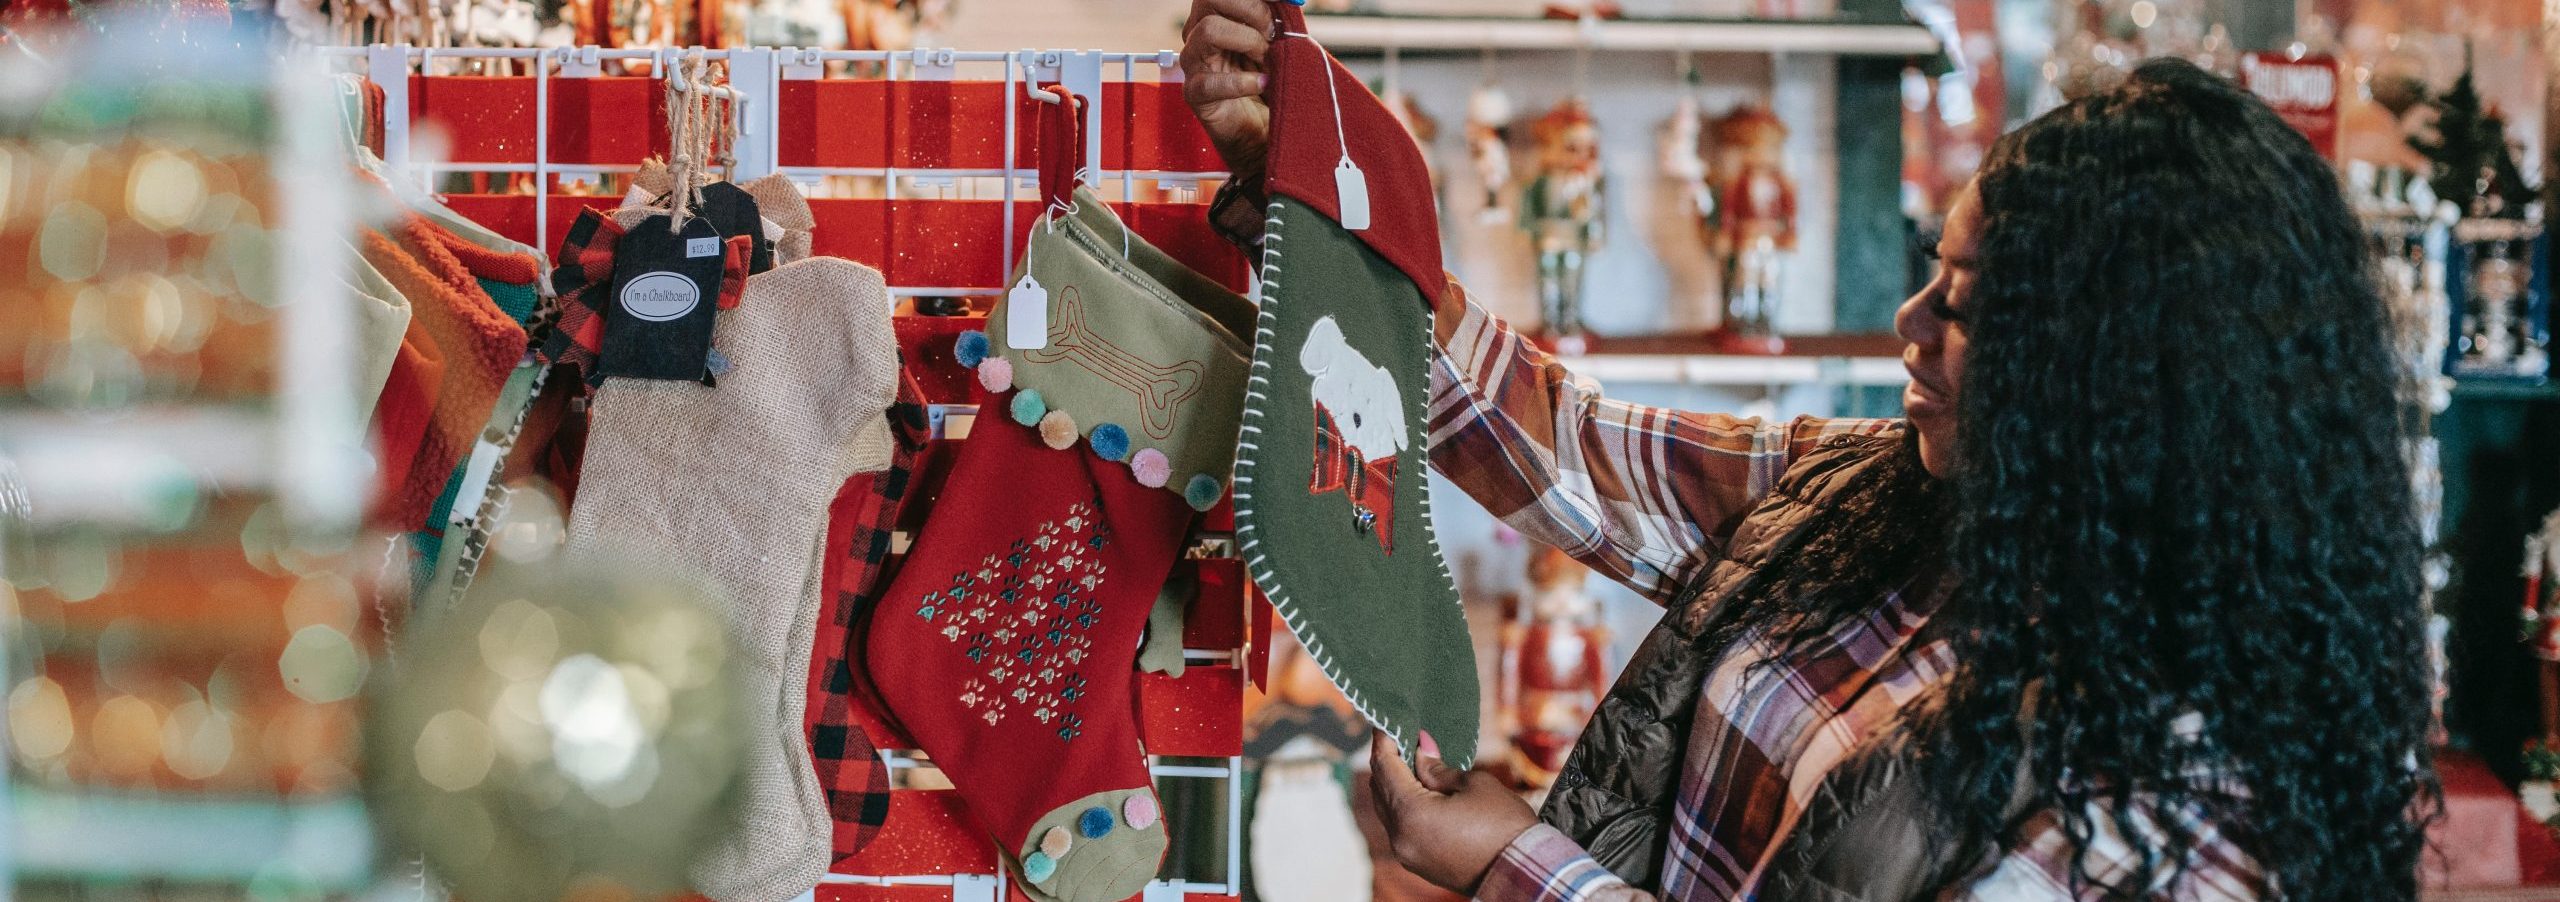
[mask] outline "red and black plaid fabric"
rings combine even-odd
[[[625,229],[595,208],[582,210],[554,258],[557,263],[551,279],[558,298],[558,316],[552,332],[541,348],[547,362],[577,368],[589,388],[600,382],[596,366],[603,339],[605,295],[613,282],[614,251]]]
[[[887,411],[895,449],[887,469],[851,476],[830,509],[827,562],[810,677],[807,725],[817,775],[834,822],[834,852],[837,862],[849,858],[875,837],[886,816],[889,802],[886,768],[876,755],[872,731],[879,722],[869,687],[860,685],[852,650],[861,637],[857,628],[889,581],[893,533],[910,498],[908,493],[931,432],[923,395],[913,376],[902,374],[899,398]]]
[[[1366,462],[1359,450],[1344,440],[1330,411],[1319,405],[1316,410],[1316,432],[1313,443],[1313,466],[1309,487],[1310,495],[1341,491],[1352,504],[1356,526],[1366,532],[1374,532],[1383,551],[1393,553],[1394,493],[1400,458],[1390,456],[1374,462]]]

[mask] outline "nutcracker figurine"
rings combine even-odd
[[[1511,100],[1499,85],[1488,82],[1476,89],[1469,100],[1465,131],[1470,167],[1481,193],[1478,214],[1479,222],[1488,225],[1498,224],[1509,218],[1502,200],[1502,193],[1511,180],[1510,127],[1513,111]]]
[[[1708,253],[1706,225],[1713,217],[1717,202],[1707,184],[1707,163],[1701,151],[1705,122],[1696,97],[1684,93],[1658,133],[1657,148],[1659,186],[1649,221],[1659,223],[1663,264],[1672,288],[1666,319],[1673,331],[1700,331],[1714,326],[1720,318],[1721,302],[1717,295],[1719,276]],[[1686,75],[1693,86],[1698,82],[1695,68]]]
[[[1530,234],[1538,256],[1540,294],[1546,329],[1551,334],[1577,343],[1583,331],[1581,298],[1585,265],[1604,240],[1606,189],[1600,158],[1596,123],[1579,98],[1566,100],[1534,123],[1533,134],[1539,149],[1538,173],[1521,197],[1520,226]]]
[[[1551,783],[1610,683],[1604,656],[1609,642],[1597,599],[1585,590],[1588,569],[1554,547],[1536,546],[1528,562],[1528,590],[1503,631],[1497,721],[1512,740],[1514,777],[1527,789],[1543,789]]]
[[[1766,108],[1745,104],[1717,120],[1713,125],[1714,158],[1709,177],[1718,204],[1711,221],[1710,242],[1724,269],[1723,290],[1726,306],[1724,328],[1729,338],[1745,343],[1775,345],[1773,325],[1786,261],[1796,247],[1796,188],[1782,167],[1787,128]]]

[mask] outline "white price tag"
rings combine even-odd
[[[1338,163],[1335,173],[1339,211],[1338,221],[1343,228],[1356,231],[1370,227],[1370,204],[1364,174],[1346,153]]]
[[[1029,350],[1047,347],[1048,315],[1048,293],[1027,270],[1009,291],[1006,300],[1007,310],[1005,322],[1006,344],[1009,349]]]
[[[713,236],[708,236],[688,239],[686,245],[686,257],[690,259],[714,256],[720,253],[720,238]]]

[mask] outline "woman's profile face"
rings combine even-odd
[[[1904,393],[1905,414],[1917,433],[1922,464],[1931,475],[1943,478],[1952,473],[1960,451],[1956,446],[1956,404],[1961,387],[1967,341],[1964,319],[1976,275],[1982,219],[1977,191],[1968,184],[1948,214],[1942,236],[1932,252],[1938,268],[1928,284],[1899,307],[1895,321],[1896,333],[1910,344],[1902,355],[1911,380]]]

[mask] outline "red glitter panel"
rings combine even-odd
[[[635,166],[650,155],[664,155],[669,145],[663,112],[664,88],[658,80],[634,77],[551,78],[550,132],[547,145],[551,162],[567,164]]]
[[[439,76],[409,78],[411,128],[413,136],[430,131],[440,132],[449,147],[446,158],[455,163],[532,163],[536,141],[535,91],[533,79],[518,77]]]
[[[1234,667],[1193,665],[1179,679],[1152,673],[1140,673],[1141,734],[1150,753],[1158,755],[1208,757],[1227,757],[1241,754],[1242,737],[1243,671]]]
[[[878,837],[858,854],[835,864],[832,872],[879,876],[996,873],[996,851],[984,830],[968,817],[956,792],[933,790],[903,790],[890,793],[890,808]],[[870,895],[866,887],[862,899],[893,898]],[[940,898],[949,900],[950,889],[944,886]]]
[[[890,238],[888,223],[889,202],[881,200],[814,198],[809,201],[817,225],[813,233],[813,253],[849,259],[887,272]]]
[[[1183,97],[1180,83],[1125,82],[1106,85],[1105,168],[1188,172],[1219,172],[1226,168]]]
[[[967,81],[936,82],[898,81],[890,85],[892,131],[889,137],[888,160],[897,168],[1005,169],[1004,118],[1008,95],[1003,82]],[[1017,89],[1010,95],[1016,109],[1018,134],[1027,135],[1032,113],[1026,104],[1036,103]],[[1017,139],[1017,153],[1028,143]]]
[[[778,94],[777,148],[781,166],[792,167],[882,168],[889,166],[892,123],[888,115],[890,99],[889,83],[878,80],[784,80]]]

